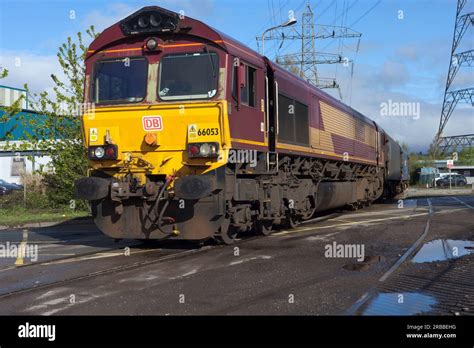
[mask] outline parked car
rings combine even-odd
[[[451,180],[451,186],[464,186],[467,184],[467,180],[463,175],[456,173],[453,173],[446,175],[441,178],[436,182],[437,186],[444,187],[449,187]]]
[[[24,186],[13,183],[9,183],[2,179],[0,179],[0,186],[6,188],[8,191],[23,190],[23,187]]]
[[[449,173],[447,172],[444,172],[440,173],[436,173],[435,178],[435,183],[437,184],[440,179],[447,178],[445,177],[449,175]]]
[[[11,192],[11,191],[6,188],[7,187],[1,186],[0,187],[0,196],[6,195],[7,194]]]

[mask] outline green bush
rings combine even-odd
[[[12,210],[20,209],[24,208],[30,210],[37,210],[48,209],[52,208],[47,195],[40,192],[27,190],[26,197],[26,205],[25,202],[24,191],[14,191],[6,195],[0,197],[0,209],[8,210]]]
[[[22,210],[37,211],[44,210],[73,211],[71,210],[82,211],[88,211],[88,207],[86,202],[80,200],[74,201],[74,209],[70,207],[71,202],[69,201],[64,204],[59,204],[57,201],[50,198],[50,192],[48,188],[45,193],[33,190],[27,190],[25,203],[24,191],[14,191],[6,195],[0,197],[0,209],[3,210],[14,212],[18,210]]]

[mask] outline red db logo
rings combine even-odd
[[[154,131],[159,131],[163,129],[162,119],[161,116],[145,116],[142,118],[142,122],[144,130],[147,131],[153,130]]]

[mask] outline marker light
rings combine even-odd
[[[108,144],[110,145],[94,146],[90,146],[88,149],[88,155],[89,159],[94,160],[116,160],[118,157],[118,149],[117,145],[113,144]]]
[[[195,144],[191,144],[193,145],[190,145],[189,149],[189,153],[194,156],[198,155],[200,151],[200,147],[197,145]]]
[[[212,142],[210,143],[194,143],[188,144],[188,153],[189,157],[195,158],[198,157],[218,157],[219,153],[218,148],[219,150],[218,143],[214,143]]]
[[[105,155],[109,158],[111,158],[115,156],[115,149],[112,147],[107,147],[105,150]]]

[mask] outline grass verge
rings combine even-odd
[[[62,222],[71,219],[90,216],[87,211],[46,210],[16,209],[15,210],[9,209],[0,209],[0,226],[5,226],[12,227],[30,223],[47,222]]]

